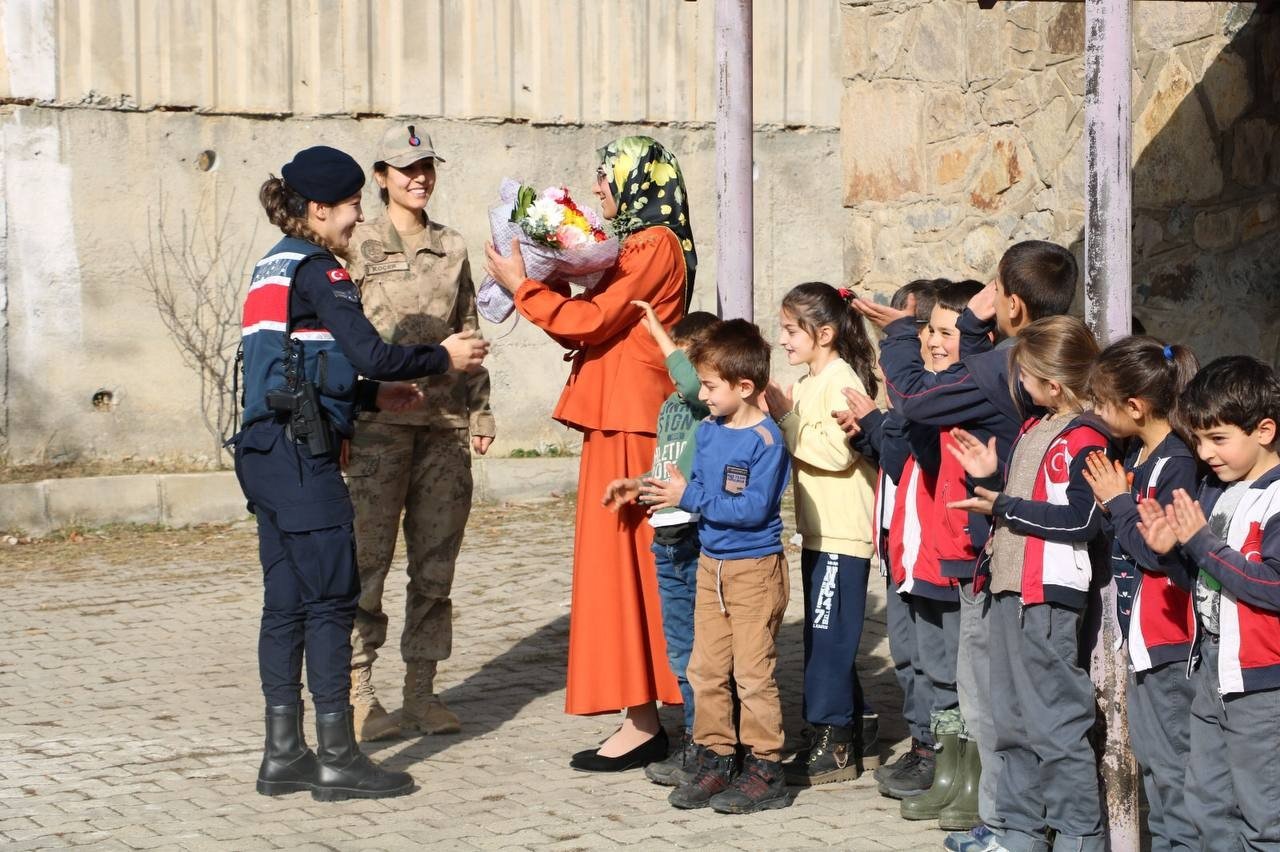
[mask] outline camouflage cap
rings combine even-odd
[[[397,168],[404,168],[420,160],[428,157],[444,163],[443,158],[438,155],[428,134],[417,132],[415,125],[395,124],[388,129],[381,140],[376,162],[384,163]]]

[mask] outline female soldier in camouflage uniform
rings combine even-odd
[[[487,370],[472,374],[453,372],[419,381],[426,398],[425,408],[409,413],[376,413],[361,415],[351,443],[346,473],[354,507],[361,595],[353,637],[352,696],[358,734],[367,741],[392,736],[398,732],[454,733],[460,722],[433,691],[438,661],[450,656],[452,634],[451,585],[472,499],[471,450],[484,454],[495,436]],[[385,341],[400,344],[437,343],[457,331],[478,330],[474,292],[466,248],[460,233],[430,220],[425,210],[435,185],[437,156],[429,136],[410,125],[396,124],[384,135],[374,171],[387,212],[357,227],[351,241],[351,275],[360,288],[364,310]],[[408,559],[408,586],[401,650],[407,669],[400,718],[388,714],[375,695],[371,667],[386,638],[388,619],[382,608],[382,594],[394,550],[402,509]]]

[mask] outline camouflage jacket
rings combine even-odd
[[[388,216],[384,215],[357,226],[350,241],[350,273],[359,288],[364,311],[385,342],[404,345],[437,344],[456,331],[473,330],[479,333],[474,290],[466,246],[459,232],[428,220],[422,246],[411,258]],[[386,423],[469,429],[472,436],[493,436],[497,433],[489,402],[490,380],[486,369],[472,375],[455,371],[418,380],[426,396],[425,408],[405,413],[365,412],[359,418]]]

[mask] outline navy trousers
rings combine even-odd
[[[864,621],[870,560],[864,558],[807,550],[802,550],[801,569],[805,608],[804,639],[804,689],[802,714],[806,721],[815,725],[852,726],[860,724],[865,704],[855,664]]]
[[[302,665],[305,657],[308,683],[316,713],[345,711],[349,702],[352,631],[360,590],[352,526],[353,508],[335,456],[315,457],[287,436],[281,423],[259,420],[233,438],[237,477],[258,523],[260,557],[263,568],[264,596],[259,641],[259,667],[264,697],[269,707],[300,703]]]

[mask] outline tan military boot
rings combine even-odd
[[[400,719],[400,727],[405,732],[415,731],[426,734],[447,734],[458,733],[461,729],[459,719],[433,691],[433,683],[436,670],[436,662],[418,663],[408,662],[404,690],[404,704]]]
[[[352,668],[352,686],[350,696],[350,702],[353,707],[355,732],[358,741],[371,741],[390,738],[399,734],[399,725],[380,703],[376,695],[371,679],[372,669],[371,665]]]

